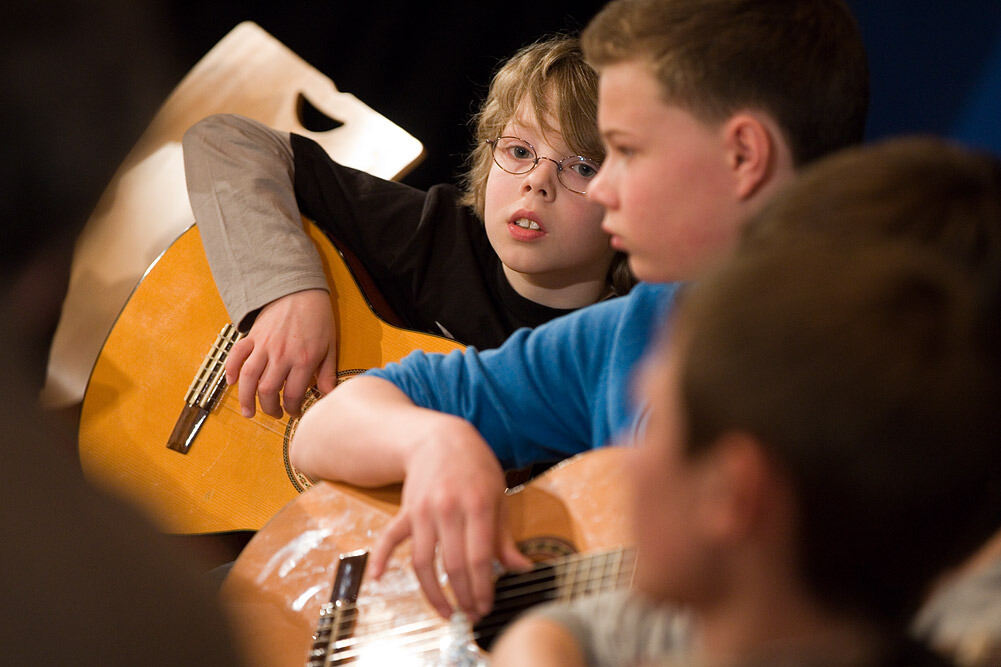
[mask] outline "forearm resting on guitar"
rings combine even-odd
[[[313,478],[347,482],[362,486],[380,486],[403,481],[411,450],[419,445],[418,433],[439,428],[441,421],[448,425],[455,421],[473,428],[460,419],[418,407],[390,381],[363,375],[349,381],[315,403],[301,419],[289,449],[290,460],[296,468]]]
[[[309,476],[375,487],[404,480],[401,508],[380,537],[371,555],[372,576],[380,576],[394,548],[406,539],[411,539],[414,571],[430,604],[445,618],[453,611],[438,582],[435,565],[439,542],[441,561],[458,605],[473,619],[486,615],[492,604],[494,562],[513,569],[531,565],[517,550],[506,524],[503,500],[505,479],[495,455],[474,427],[464,419],[415,406],[403,392],[387,380],[363,376],[350,381],[316,403],[301,420],[290,449],[292,464]]]
[[[439,558],[457,605],[472,620],[488,613],[493,597],[493,573],[496,562],[509,569],[525,569],[532,564],[519,552],[506,521],[504,472],[492,451],[473,426],[460,418],[413,406],[408,397],[386,380],[363,376],[346,383],[315,404],[302,418],[289,451],[292,464],[309,477],[346,482],[362,486],[379,486],[403,481],[400,509],[380,535],[370,555],[371,576],[379,578],[396,546],[410,539],[413,570],[429,604],[445,619],[452,613],[452,605],[438,583],[436,562]]]

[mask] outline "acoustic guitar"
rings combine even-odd
[[[280,509],[311,484],[309,480],[293,468],[288,459],[288,447],[297,419],[275,419],[259,411],[251,420],[241,416],[236,389],[228,389],[224,377],[225,356],[241,335],[231,324],[214,283],[196,225],[184,232],[147,270],[118,317],[101,350],[88,382],[80,416],[79,455],[86,477],[144,508],[165,532],[189,534],[259,529]],[[330,287],[331,304],[337,324],[338,382],[401,358],[411,351],[449,352],[463,347],[452,340],[395,327],[376,314],[371,302],[372,291],[363,292],[345,258],[315,224],[304,219],[306,231],[317,246]],[[314,391],[307,398],[306,407],[318,397]]]
[[[494,610],[472,627],[459,616],[445,621],[426,603],[410,564],[409,542],[397,549],[378,582],[365,575],[366,553],[398,508],[399,488],[368,490],[324,481],[312,487],[275,515],[244,548],[221,587],[221,600],[245,655],[262,667],[317,667],[350,663],[380,665],[476,665],[501,629],[524,609],[543,600],[562,599],[627,586],[633,572],[632,535],[627,517],[628,485],[624,484],[624,448],[607,447],[570,458],[523,486],[508,491],[508,522],[521,550],[539,563],[531,572],[506,574],[497,579]]]

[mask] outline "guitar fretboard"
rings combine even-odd
[[[633,549],[617,549],[609,551],[571,555],[536,565],[532,570],[520,573],[506,573],[499,578],[495,586],[494,610],[474,625],[472,637],[481,649],[488,651],[501,630],[518,615],[534,605],[555,600],[569,601],[584,596],[627,587],[631,578],[634,565]],[[382,628],[368,635],[350,637],[347,629],[353,626],[360,611],[353,602],[342,600],[337,604],[329,603],[322,609],[307,667],[322,667],[352,662],[365,652],[365,647],[379,642],[393,642],[396,648],[415,655],[440,652],[443,637],[468,635],[468,629],[440,627],[440,621],[432,618],[389,628]]]
[[[634,551],[630,549],[617,549],[608,551],[583,554],[575,554],[537,565],[531,571],[523,573],[508,573],[501,576],[496,583],[494,609],[474,626],[476,642],[487,651],[502,629],[526,609],[541,603],[556,600],[569,601],[583,596],[626,587],[632,576],[634,564]]]

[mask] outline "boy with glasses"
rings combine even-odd
[[[301,213],[312,219],[339,244],[358,258],[403,326],[484,348],[497,346],[518,327],[536,326],[574,309],[629,290],[633,283],[622,256],[610,248],[607,234],[600,229],[601,207],[584,196],[604,156],[596,126],[597,75],[584,61],[576,38],[554,37],[523,48],[499,69],[476,120],[476,137],[463,190],[443,184],[424,192],[339,165],[316,143],[299,135],[277,132],[249,119],[231,115],[212,116],[188,130],[183,145],[189,195],[212,272],[233,322],[248,332],[227,357],[227,382],[239,385],[239,399],[245,415],[254,415],[256,395],[264,412],[279,418],[284,410],[296,416],[314,375],[321,393],[332,390],[336,376],[335,331],[327,284],[317,252],[301,227]]]

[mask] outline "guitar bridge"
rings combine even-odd
[[[228,323],[223,328],[202,363],[185,396],[185,405],[168,439],[167,448],[183,454],[187,454],[205,419],[215,406],[226,387],[225,378],[225,361],[234,344],[244,336],[234,325]]]

